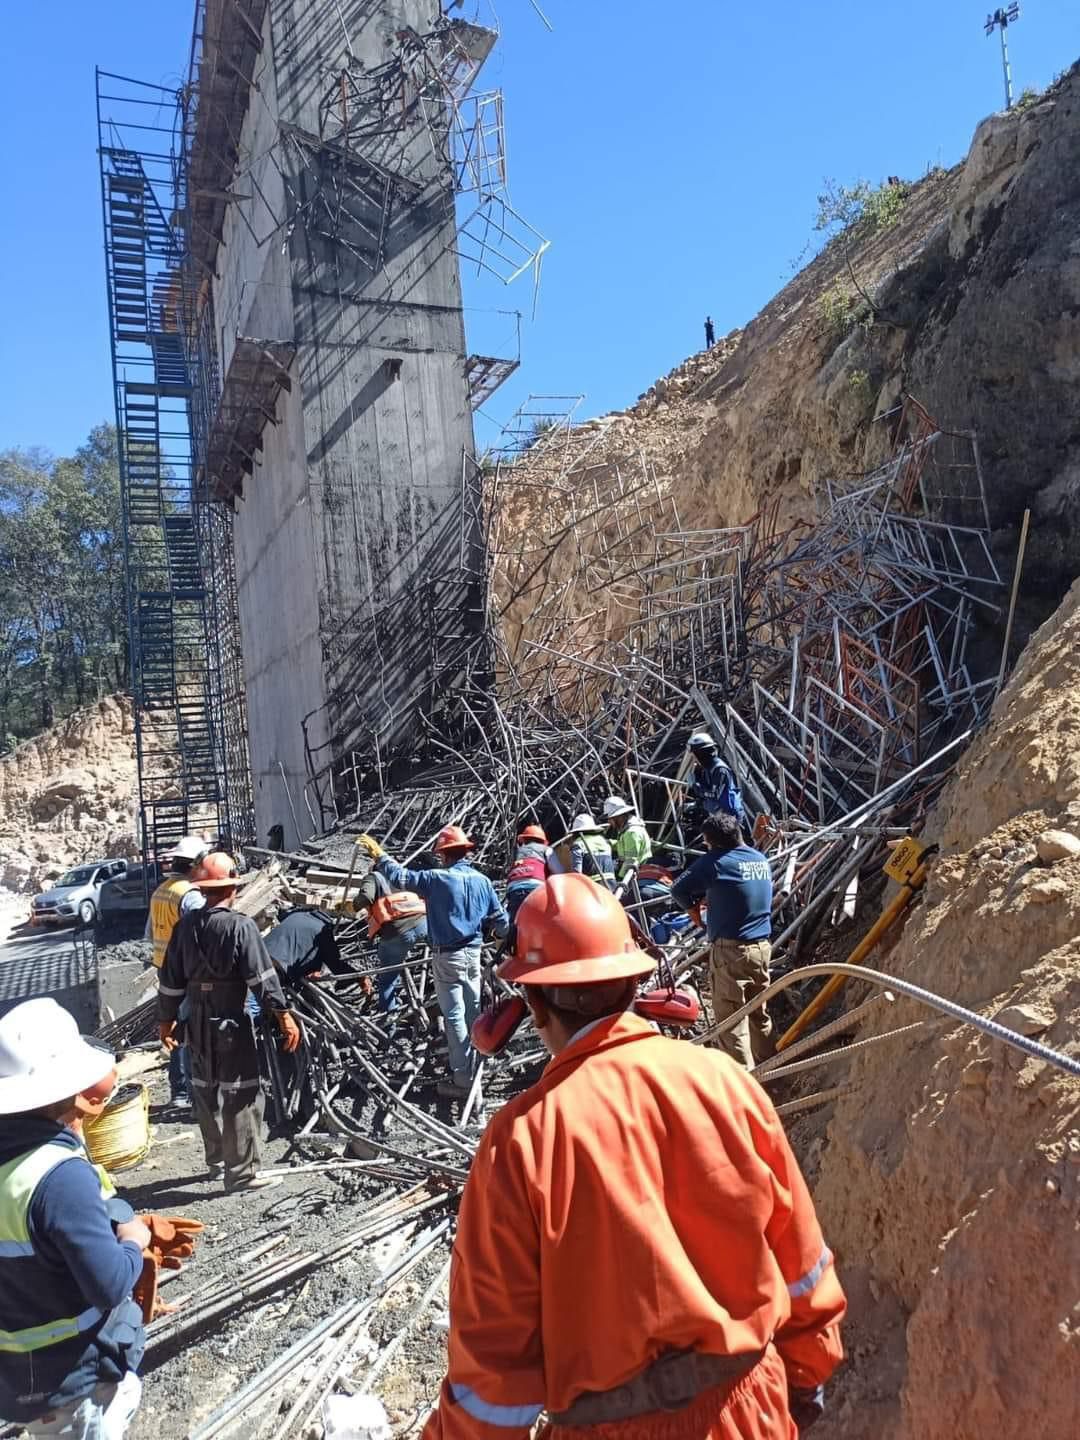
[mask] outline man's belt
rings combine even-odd
[[[567,1410],[549,1415],[552,1424],[563,1426],[592,1425],[619,1421],[658,1411],[678,1411],[692,1403],[702,1392],[723,1385],[733,1385],[756,1366],[766,1352],[762,1350],[750,1354],[720,1355],[691,1351],[673,1351],[662,1356],[624,1385],[602,1392],[586,1392],[576,1398]]]

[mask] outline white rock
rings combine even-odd
[[[1020,1034],[1031,1037],[1045,1032],[1054,1022],[1055,1016],[1051,1013],[1026,1004],[1017,1004],[1005,1008],[993,1017],[997,1023]]]
[[[1041,833],[1036,842],[1036,848],[1039,859],[1044,863],[1051,864],[1062,860],[1074,858],[1080,854],[1080,837],[1063,830],[1050,829]]]
[[[326,1440],[390,1440],[391,1433],[388,1416],[380,1400],[372,1395],[347,1395],[334,1393],[326,1396],[323,1403],[323,1416]]]

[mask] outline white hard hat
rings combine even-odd
[[[194,862],[200,861],[209,853],[210,847],[205,839],[196,835],[185,835],[176,843],[171,852],[172,858],[185,859]]]
[[[634,807],[620,797],[610,795],[603,803],[603,814],[608,820],[633,813]]]
[[[591,814],[587,812],[582,812],[574,817],[569,830],[569,834],[599,832],[600,828]]]
[[[0,1114],[14,1114],[38,1109],[77,1095],[105,1078],[114,1067],[114,1054],[108,1049],[98,1047],[80,1035],[75,1019],[52,998],[40,997],[20,1003],[0,1019]]]
[[[700,731],[692,734],[687,743],[687,748],[691,751],[708,748],[717,749],[717,743],[709,733],[704,731]]]

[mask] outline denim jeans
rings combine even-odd
[[[542,882],[534,880],[513,884],[507,887],[505,898],[505,907],[509,916],[511,923],[515,922],[517,912],[524,901]]]
[[[182,1095],[191,1096],[191,1051],[186,1041],[169,1052],[168,1075],[171,1099],[175,1100]],[[184,1024],[189,1020],[191,1011],[189,998],[185,995],[179,1006],[177,1017],[179,1023]]]
[[[119,1383],[101,1383],[87,1396],[26,1425],[27,1434],[37,1437],[63,1437],[67,1440],[121,1440],[138,1407],[141,1396],[141,1383],[135,1372],[128,1372]]]
[[[427,937],[426,922],[422,922],[399,936],[380,936],[377,943],[378,957],[378,967],[374,978],[378,997],[378,1007],[381,1013],[388,1013],[396,1008],[396,998],[402,982],[401,969],[392,968],[401,966],[414,946],[426,943]]]
[[[475,1068],[476,1056],[469,1039],[471,1028],[480,1011],[480,968],[481,946],[477,945],[453,951],[432,951],[432,964],[434,983],[438,1002],[445,1021],[450,1066],[454,1083],[464,1089],[471,1085]]]

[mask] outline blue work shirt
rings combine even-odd
[[[374,867],[397,889],[413,891],[426,901],[428,937],[432,946],[444,950],[455,950],[480,945],[484,928],[488,927],[501,939],[509,930],[509,917],[497,896],[491,881],[463,858],[447,868],[417,870],[405,868],[384,853]]]
[[[696,861],[674,884],[671,891],[672,900],[686,909],[704,899],[707,906],[707,928],[710,941],[724,939],[749,942],[767,939],[771,936],[771,912],[773,889],[769,861],[762,853],[748,846],[740,845],[726,852],[712,850]]]
[[[717,755],[707,769],[696,768],[691,784],[691,794],[704,811],[706,816],[723,813],[732,814],[741,822],[743,818],[743,808],[741,794],[729,768]]]

